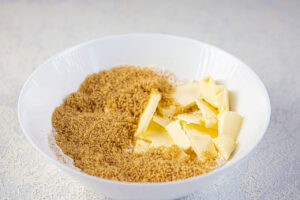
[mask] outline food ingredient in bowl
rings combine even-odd
[[[229,110],[229,93],[227,89],[222,85],[217,85],[216,81],[215,81],[209,77],[206,77],[199,81],[201,93],[204,100],[213,106],[219,109],[220,112],[227,111]]]
[[[214,139],[213,140],[213,141],[215,145],[218,150],[226,160],[230,157],[231,154],[234,150],[236,146],[236,144],[234,140],[231,136],[225,135],[223,135],[218,137]]]
[[[160,116],[158,115],[154,115],[153,117],[153,121],[164,127],[168,125],[172,120],[168,119],[170,118]]]
[[[78,91],[68,95],[62,104],[56,108],[52,116],[52,125],[57,133],[55,137],[57,144],[66,155],[73,159],[74,165],[86,173],[108,179],[133,182],[156,182],[169,181],[187,178],[209,172],[216,166],[216,162],[213,157],[209,157],[205,162],[197,160],[193,152],[189,154],[174,144],[170,147],[160,146],[156,148],[151,148],[150,142],[146,139],[135,137],[141,117],[148,105],[152,93],[157,92],[162,95],[158,106],[162,108],[169,108],[174,106],[177,113],[178,104],[174,100],[172,96],[174,89],[165,76],[158,75],[156,72],[147,68],[142,68],[131,66],[121,66],[89,75],[81,85]],[[127,151],[134,145],[133,151]],[[148,114],[153,116],[152,109]]]
[[[242,118],[238,113],[229,110],[229,92],[225,86],[216,84],[218,83],[209,77],[206,77],[199,81],[190,81],[176,86],[170,95],[174,100],[171,105],[158,104],[156,113],[152,112],[150,113],[144,112],[143,115],[148,114],[148,119],[152,118],[152,122],[148,129],[140,135],[136,135],[136,139],[142,139],[151,143],[150,147],[162,147],[167,148],[173,144],[176,145],[188,154],[193,153],[197,156],[198,160],[204,162],[209,159],[218,157],[217,150],[223,159],[228,160],[236,146],[235,141],[240,129]]]
[[[200,89],[200,84],[195,81],[191,81],[182,85],[180,85],[175,88],[175,92],[172,95],[172,96],[177,103],[183,108],[187,108],[192,106],[195,105],[196,101],[196,100],[200,95],[201,94]]]
[[[57,133],[56,142],[63,152],[73,160],[76,167],[89,174],[114,180],[140,182],[156,182],[178,180],[206,173],[217,167],[218,159],[228,160],[236,146],[235,141],[241,127],[242,117],[237,113],[229,110],[229,92],[223,85],[219,85],[211,78],[207,77],[199,81],[191,81],[175,86],[168,81],[168,77],[158,73],[153,69],[130,66],[121,66],[89,75],[81,85],[78,91],[71,94],[64,100],[63,104],[56,108],[52,116],[52,123]]]
[[[206,102],[201,99],[197,99],[196,101],[199,108],[201,112],[204,119],[206,129],[207,128],[211,128],[215,126],[216,126],[217,122],[217,112],[210,106]]]
[[[134,148],[134,153],[138,153],[139,154],[147,152],[149,148],[151,143],[141,139],[137,139],[139,140],[136,140],[135,149]]]
[[[219,135],[228,135],[232,137],[235,140],[239,132],[242,122],[242,118],[238,113],[230,111],[226,111],[226,112],[221,113],[218,115],[218,119],[219,123],[218,122]]]
[[[181,148],[185,150],[186,150],[191,147],[191,145],[187,135],[183,129],[179,120],[175,120],[177,121],[172,122],[166,126],[166,128],[174,143],[175,144],[179,146]]]
[[[172,146],[173,142],[171,138],[167,132],[163,127],[156,123],[157,122],[152,121],[149,126],[147,130],[145,131],[141,137],[145,140],[150,142],[151,143],[150,147],[159,147],[161,146],[168,147]]]
[[[201,113],[197,112],[193,113],[191,113],[179,114],[177,115],[177,119],[178,119],[185,122],[189,124],[190,123],[194,124],[205,125],[204,119],[205,120]]]
[[[151,121],[155,112],[159,102],[161,98],[161,94],[156,91],[152,92],[151,93],[149,99],[147,103],[146,107],[141,115],[141,116],[138,123],[138,127],[135,133],[135,136],[138,136],[145,132]]]

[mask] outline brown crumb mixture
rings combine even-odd
[[[146,68],[142,68],[131,66],[122,66],[89,75],[81,85],[78,91],[71,94],[66,98],[63,104],[56,108],[52,116],[52,123],[57,133],[55,138],[57,145],[61,148],[63,152],[74,160],[74,165],[86,173],[108,179],[133,182],[158,182],[171,181],[191,177],[211,171],[211,167],[215,165],[214,159],[210,159],[205,163],[199,162],[191,156],[187,159],[179,161],[177,158],[181,150],[175,145],[167,149],[159,148],[150,150],[146,153],[142,155],[135,154],[130,151],[134,142],[134,135],[138,122],[152,90],[158,90],[162,95],[162,102],[166,105],[172,101],[169,95],[173,88],[164,76],[159,76],[153,71]]]

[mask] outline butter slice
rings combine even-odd
[[[229,111],[229,93],[227,89],[223,86],[219,86],[219,91],[217,91],[215,102],[215,104],[216,104],[219,111],[220,112]]]
[[[196,154],[199,160],[204,161],[207,159],[207,155],[204,153],[208,153],[212,156],[215,157],[217,156],[217,152],[213,143],[210,135],[205,133],[194,127],[189,125],[185,126],[185,128],[186,131],[189,136],[192,148]]]
[[[195,103],[196,99],[200,97],[201,92],[200,90],[200,86],[198,82],[192,82],[194,81],[178,86],[175,88],[175,92],[172,95],[172,96],[175,100],[175,101],[179,103],[181,107],[186,108],[196,104]]]
[[[150,146],[150,143],[144,140],[140,139],[139,139],[135,141],[137,142],[136,143],[134,149],[134,153],[141,154],[147,152]]]
[[[184,124],[184,129],[188,135],[192,132],[191,131],[187,131],[187,129],[191,130],[195,130],[191,133],[196,134],[205,134],[211,136],[212,138],[216,138],[218,135],[218,131],[217,129],[207,128],[204,127],[200,125],[196,124]]]
[[[164,127],[168,125],[172,120],[170,120],[170,119],[166,117],[162,117],[158,115],[154,114],[156,115],[154,115],[152,120],[160,125]]]
[[[173,105],[172,105],[168,107],[164,107],[158,106],[158,111],[162,116],[170,118],[176,113],[177,107]]]
[[[155,112],[159,102],[161,98],[161,94],[157,92],[152,92],[148,101],[148,103],[145,109],[140,118],[138,125],[138,127],[135,133],[135,136],[138,136],[144,132],[147,128]]]
[[[147,130],[142,134],[142,138],[148,141],[151,141],[150,147],[154,147],[154,148],[162,146],[165,147],[170,147],[173,143],[173,142],[167,131],[161,126],[155,122],[153,121],[151,121]]]
[[[231,136],[225,135],[223,135],[218,137],[214,139],[213,140],[213,141],[217,149],[221,154],[224,159],[227,160],[228,160],[230,156],[234,150],[236,146],[236,144],[234,140]]]
[[[177,120],[172,122],[166,126],[166,129],[171,137],[174,143],[175,144],[179,146],[179,147],[184,149],[185,150],[191,147],[190,141],[185,133],[185,132],[182,128],[179,120]]]
[[[181,114],[177,115],[177,119],[181,120],[189,124],[190,123],[202,125],[204,125],[204,119],[200,113],[183,113],[185,114]]]
[[[209,77],[206,77],[199,81],[202,98],[206,99],[204,100],[206,101],[212,105],[212,106],[217,107],[216,102],[215,104],[216,88],[216,83],[213,79]]]
[[[226,111],[224,112],[219,114],[218,117],[218,126],[219,136],[226,135],[231,136],[234,140],[237,138],[242,122],[242,118],[238,113],[230,111]]]
[[[200,80],[199,85],[200,85],[201,95],[203,99],[216,108],[218,108],[219,112],[228,111],[229,109],[229,93],[227,89],[222,85],[217,85],[215,81],[209,77],[205,77],[204,79]]]
[[[205,123],[205,127],[207,128],[211,128],[215,126],[217,123],[217,118],[216,111],[214,111],[214,109],[210,107],[207,103],[200,99],[197,99],[196,101],[197,105],[199,108],[201,112]]]
[[[207,159],[207,155],[204,153],[208,153],[212,156],[215,157],[217,156],[217,152],[213,143],[210,135],[204,134],[203,134],[196,129],[188,127],[186,129],[187,134],[189,135],[190,141],[192,148],[196,154],[199,160],[204,161]]]
[[[206,161],[208,157],[207,157],[206,153],[209,153],[210,156],[215,157],[217,156],[217,152],[212,141],[211,137],[208,135],[201,134],[203,135],[192,136],[190,139],[191,144],[192,148],[196,154],[199,160],[204,161]]]
[[[190,155],[186,154],[182,149],[176,159],[180,161],[183,161],[189,158],[189,156]]]

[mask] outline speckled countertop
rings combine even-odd
[[[71,199],[105,199],[72,179],[40,155],[26,140],[18,124],[16,106],[20,90],[25,81],[34,69],[49,57],[76,44],[92,39],[114,34],[137,32],[152,32],[165,33],[189,37],[207,42],[220,47],[238,57],[254,69],[266,85],[270,95],[272,106],[272,114],[270,126],[265,136],[253,153],[231,171],[227,171],[222,177],[204,190],[190,195],[185,199],[300,199],[300,68],[299,64],[300,52],[300,1],[295,0],[279,1],[201,1],[69,1],[41,1],[33,0],[29,1],[7,0],[0,2],[0,199]]]

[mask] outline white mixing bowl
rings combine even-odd
[[[270,103],[267,91],[261,80],[249,67],[233,56],[215,47],[192,39],[160,34],[130,34],[109,37],[95,40],[78,45],[51,58],[35,70],[24,85],[19,98],[18,107],[19,122],[26,137],[33,146],[53,163],[75,178],[102,194],[112,198],[121,199],[168,199],[181,197],[203,188],[211,181],[217,178],[227,169],[231,168],[253,150],[256,145],[262,138],[268,126],[271,112]],[[242,115],[244,119],[240,133],[237,139],[237,149],[228,163],[224,166],[206,174],[178,181],[158,183],[136,183],[113,181],[89,175],[75,170],[59,162],[48,145],[48,136],[51,132],[51,116],[56,106],[60,105],[66,95],[77,90],[80,84],[88,74],[123,64],[131,65],[152,66],[164,68],[174,72],[178,77],[197,80],[206,75],[210,75],[214,79],[224,84],[230,90],[231,108]]]

